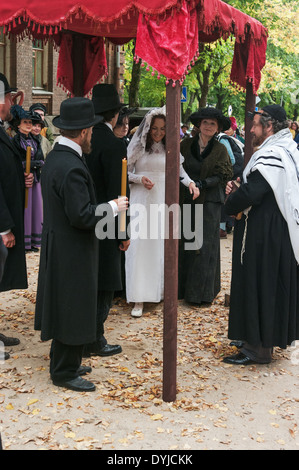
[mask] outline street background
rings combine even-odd
[[[222,290],[210,308],[200,308],[179,302],[178,315],[177,376],[177,400],[170,403],[162,402],[162,390],[163,304],[145,304],[144,315],[137,319],[130,316],[131,306],[122,299],[116,299],[106,324],[106,335],[110,344],[122,344],[123,354],[107,358],[95,357],[84,360],[84,364],[93,366],[88,378],[97,385],[96,392],[80,393],[53,386],[49,376],[49,354],[50,342],[40,342],[40,333],[33,330],[39,256],[37,252],[27,254],[29,290],[2,293],[0,299],[0,333],[20,338],[20,345],[6,349],[12,357],[0,365],[0,428],[4,450],[105,450],[109,451],[158,450],[172,451],[211,450],[299,450],[298,420],[299,416],[299,354],[295,347],[286,350],[275,349],[273,362],[267,365],[233,366],[222,363],[222,356],[235,353],[227,338],[228,309],[225,305],[225,295],[229,293],[231,270],[232,234],[221,242],[222,274]]]

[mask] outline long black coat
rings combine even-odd
[[[248,176],[247,184],[242,184],[236,192],[230,195],[225,205],[226,210],[229,215],[235,215],[251,206],[248,216],[247,223],[244,213],[241,220],[235,222],[234,233],[232,275],[230,303],[229,328],[228,335],[230,339],[247,341],[250,345],[257,345],[261,343],[265,348],[277,346],[283,348],[299,338],[299,269],[292,248],[287,224],[278,207],[273,191],[268,183],[257,170]]]
[[[95,184],[98,203],[103,203],[118,198],[121,194],[122,159],[127,157],[127,152],[126,146],[122,140],[116,137],[111,129],[105,123],[100,123],[93,128],[92,142],[92,152],[86,158],[87,164],[89,168]],[[116,224],[115,239],[109,239],[99,240],[99,290],[119,291],[123,288],[122,284],[121,267],[121,253],[119,246],[121,241],[118,237],[117,222],[118,218],[115,218]],[[127,181],[127,197],[129,194]]]
[[[27,278],[24,239],[24,214],[25,186],[24,173],[21,158],[9,137],[4,130],[0,126],[0,232],[4,232],[11,228],[15,236],[16,244],[13,248],[9,248],[2,281],[0,284],[0,291],[5,291],[13,289],[23,289],[27,288]]]
[[[41,330],[41,340],[57,339],[65,344],[77,345],[91,343],[96,340],[96,316],[98,273],[98,245],[95,233],[95,227],[99,218],[95,216],[96,204],[96,199],[93,181],[86,164],[77,152],[66,146],[56,144],[53,150],[48,155],[42,171],[41,180],[44,209],[44,222],[42,236],[41,256],[39,273],[35,321],[35,329]]]

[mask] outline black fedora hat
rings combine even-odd
[[[116,88],[113,84],[98,84],[93,87],[92,96],[92,101],[94,105],[95,111],[96,114],[100,114],[112,110],[116,109],[120,109],[123,107],[128,105],[120,102],[119,95]]]
[[[1,92],[5,94],[18,91],[17,90],[17,88],[10,87],[10,86],[6,77],[3,73],[0,73],[0,94]]]
[[[95,115],[94,108],[92,101],[87,98],[75,97],[64,100],[61,104],[60,109],[60,115],[53,119],[53,125],[60,129],[71,130],[76,130],[88,128],[93,126],[101,122],[103,118]]]
[[[229,118],[223,115],[222,111],[216,108],[212,107],[207,107],[205,108],[201,108],[197,111],[192,114],[189,119],[194,126],[198,127],[199,122],[203,119],[217,119],[218,122],[222,128],[222,132],[228,130],[231,126],[231,122]]]

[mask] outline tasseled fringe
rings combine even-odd
[[[247,230],[248,214],[251,208],[248,208],[243,212],[245,216],[245,224],[243,237],[241,251],[241,257],[240,262],[241,260],[241,265],[243,265],[243,259],[245,251],[246,240],[247,236]]]

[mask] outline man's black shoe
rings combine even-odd
[[[94,384],[93,383],[86,380],[79,376],[75,378],[68,381],[58,382],[53,380],[53,384],[57,386],[66,388],[72,390],[82,392],[87,392],[94,391],[96,388]]]
[[[2,334],[0,334],[0,340],[4,345],[5,346],[12,346],[20,344],[20,340],[18,338],[8,337]]]
[[[228,364],[239,365],[240,365],[263,364],[260,362],[253,360],[241,352],[238,352],[240,353],[234,355],[225,357],[222,361]],[[264,364],[268,363],[270,362],[264,362]]]
[[[122,349],[120,345],[112,345],[106,344],[104,347],[100,348],[96,345],[95,346],[91,345],[89,345],[85,346],[83,353],[83,357],[100,356],[105,357],[114,355],[118,354],[122,352]]]
[[[98,351],[97,355],[102,356],[110,356],[118,354],[122,352],[122,349],[120,345],[112,345],[106,344],[103,348]]]
[[[239,340],[234,340],[230,342],[230,346],[234,346],[238,348],[239,348],[243,347],[244,343],[243,341]]]

